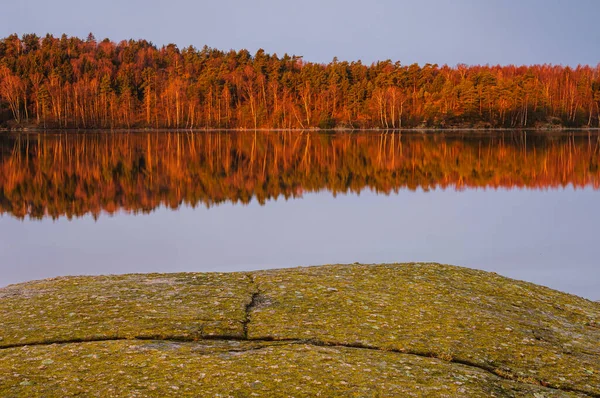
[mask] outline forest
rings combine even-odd
[[[98,132],[47,134],[0,134],[0,214],[8,214],[18,218],[75,217],[91,214],[95,217],[118,212],[149,212],[162,205],[175,209],[183,205],[208,207],[227,202],[246,204],[253,200],[263,204],[268,200],[299,197],[306,193],[328,191],[335,195],[369,190],[386,195],[402,190],[467,189],[558,189],[568,187],[600,189],[600,137],[596,134],[565,135],[514,133],[451,136],[395,133],[321,133],[288,131],[284,132],[208,132],[200,134],[189,132],[114,133]]]
[[[460,127],[485,128],[531,128],[600,127],[600,66],[516,65],[405,65],[387,60],[365,65],[359,61],[347,62],[334,59],[328,64],[307,62],[300,56],[268,54],[260,48],[253,56],[246,49],[223,51],[204,46],[200,51],[192,46],[180,49],[174,44],[159,47],[145,40],[129,40],[116,43],[106,39],[98,42],[91,33],[85,40],[76,37],[26,34],[21,37],[12,35],[0,40],[0,125],[6,128],[133,129],[157,128],[176,129],[287,129],[445,128]]]

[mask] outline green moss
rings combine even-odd
[[[600,394],[600,330],[589,323],[600,316],[600,307],[597,303],[539,286],[502,277],[492,273],[438,264],[399,264],[380,266],[359,265],[347,266],[343,265],[259,272],[253,277],[270,304],[252,312],[250,338],[311,338],[338,344],[360,345],[434,356],[448,360],[469,363],[515,379],[544,382],[559,388],[576,389]]]
[[[243,337],[243,320],[250,290],[250,280],[243,274],[214,274],[144,274],[116,276],[59,278],[12,286],[0,290],[0,317],[2,324],[0,331],[0,347],[18,344],[27,344],[80,339],[85,340],[118,338],[151,337],[165,337],[187,339],[197,339],[209,336],[220,335]]]
[[[467,396],[552,396],[577,391],[594,396],[600,395],[600,304],[549,289],[481,271],[436,264],[361,265],[357,264],[222,274],[159,274],[61,278],[25,283],[0,289],[0,396],[60,396],[80,394],[102,396],[226,395],[231,396],[267,395],[322,396],[387,396],[392,395]]]
[[[303,397],[326,396],[354,397],[377,396],[528,396],[544,397],[577,395],[503,379],[476,368],[449,363],[436,359],[403,354],[339,347],[318,347],[306,344],[236,342],[169,343],[165,342],[116,341],[112,342],[97,342],[7,349],[0,351],[0,396],[70,396],[79,394],[101,397],[132,396],[229,396],[236,397],[259,396],[292,396]]]

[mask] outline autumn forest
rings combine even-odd
[[[334,59],[328,64],[307,62],[298,56],[269,54],[260,49],[254,55],[245,50],[220,51],[206,46],[199,50],[191,46],[181,49],[172,44],[160,48],[145,40],[132,40],[115,43],[107,39],[98,42],[91,33],[86,39],[27,34],[21,37],[13,35],[0,40],[0,125],[10,128],[32,127],[45,128],[153,128],[186,129],[215,128],[236,129],[275,128],[283,129],[380,128],[390,129],[422,127],[535,128],[600,126],[600,66],[565,67],[557,65],[535,65],[529,66],[405,65],[387,60],[368,65]]]

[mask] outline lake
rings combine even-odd
[[[28,280],[64,275],[188,271],[236,271],[332,263],[439,262],[481,269],[555,288],[595,300],[600,300],[600,271],[597,232],[600,225],[600,140],[598,132],[358,132],[244,132],[106,132],[0,133],[0,286]]]

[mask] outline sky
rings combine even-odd
[[[296,1],[274,0],[52,0],[20,0],[3,3],[0,18],[0,36],[29,33],[77,36],[84,38],[91,32],[99,39],[108,38],[116,42],[129,39],[146,39],[160,46],[174,42],[180,49],[192,45],[199,49],[205,45],[223,50],[246,48],[254,54],[260,47],[269,53],[300,55],[307,61],[325,63],[337,56],[338,60],[372,62],[389,59],[406,65],[414,63],[463,64],[539,64],[548,63],[574,66],[581,64],[596,66],[600,61],[598,50],[600,35],[596,20],[600,12],[600,0],[308,0]]]

